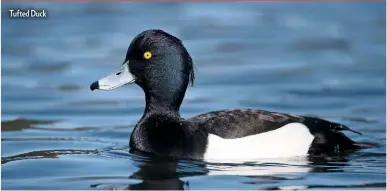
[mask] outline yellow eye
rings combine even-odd
[[[143,56],[144,56],[145,59],[150,59],[152,57],[152,53],[148,51],[146,51]]]

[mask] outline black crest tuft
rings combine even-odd
[[[195,68],[191,57],[189,56],[188,60],[189,58],[189,84],[190,82],[192,87],[194,85],[195,75],[195,71],[194,73]]]

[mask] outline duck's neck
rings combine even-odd
[[[153,113],[162,114],[164,113],[179,115],[179,110],[185,94],[186,89],[178,91],[177,90],[173,90],[166,92],[162,92],[154,90],[155,91],[149,91],[145,93],[146,103],[145,109],[144,113]]]

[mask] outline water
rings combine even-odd
[[[386,189],[386,167],[385,54],[385,3],[136,3],[18,3],[2,2],[2,125],[2,189],[223,189]],[[128,153],[129,135],[144,110],[144,96],[142,90],[134,85],[107,92],[90,92],[89,87],[90,83],[117,69],[124,58],[128,44],[137,33],[150,28],[160,28],[182,39],[194,60],[197,71],[195,86],[188,89],[181,111],[183,116],[188,117],[213,110],[235,108],[255,108],[304,115],[313,115],[343,123],[356,130],[363,132],[363,136],[351,133],[345,133],[354,140],[375,143],[378,147],[349,154],[317,160],[297,158],[222,164],[208,163],[197,161],[175,161]],[[7,15],[8,8],[31,8],[45,8],[49,17],[45,19],[10,19]]]

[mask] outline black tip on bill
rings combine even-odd
[[[90,86],[90,90],[92,91],[99,88],[99,84],[98,81],[93,82]]]

